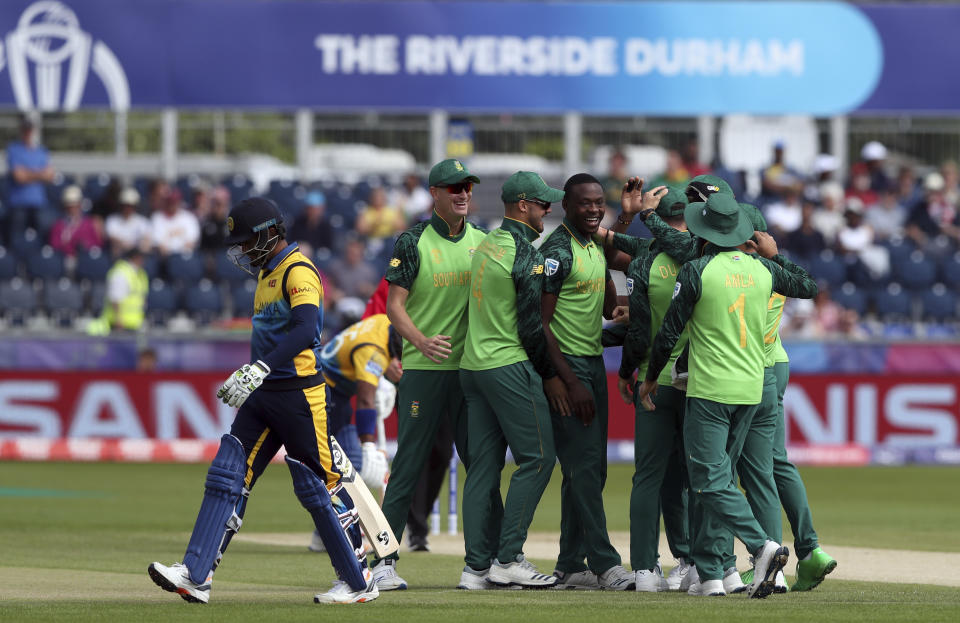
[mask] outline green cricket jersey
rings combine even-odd
[[[540,234],[526,223],[505,217],[502,225],[483,238],[472,258],[471,294],[468,305],[468,323],[464,353],[460,363],[462,369],[477,371],[498,368],[529,359],[536,370],[543,378],[555,377],[556,372],[549,358],[543,330],[540,301],[543,281],[544,265],[542,256],[531,244]]]
[[[789,362],[789,358],[782,344],[779,332],[786,297],[778,293],[773,293],[768,302],[767,322],[764,336],[765,356],[765,366],[770,367],[777,363]]]
[[[488,232],[466,221],[460,234],[451,236],[448,224],[435,212],[428,222],[420,223],[401,234],[397,241],[386,274],[386,281],[409,290],[405,308],[415,326],[425,335],[429,337],[439,334],[450,336],[452,354],[440,364],[430,361],[409,342],[404,341],[402,360],[405,369],[454,370],[459,369],[467,328],[467,302],[470,292],[471,260],[476,248]]]
[[[583,236],[564,218],[561,225],[555,229],[542,245],[540,251],[544,258],[545,276],[544,291],[559,296],[550,326],[562,353],[575,356],[593,356],[602,354],[601,336],[606,285],[610,278],[602,248],[588,238]]]
[[[766,333],[768,304],[773,292],[796,298],[811,298],[817,294],[816,283],[804,270],[777,254],[772,261],[734,249],[709,249],[708,254],[684,264],[679,272],[672,301],[653,345],[646,379],[656,380],[671,356],[673,350],[689,320],[689,378],[686,395],[727,404],[759,404],[762,395],[763,373],[766,358],[763,338]]]
[[[675,255],[662,250],[658,238],[647,250],[633,259],[628,267],[626,283],[630,301],[630,325],[624,342],[622,359],[619,374],[622,378],[631,378],[634,370],[640,366],[640,379],[645,376],[649,355],[649,348],[662,323],[673,296],[678,271],[683,263],[693,258],[695,251],[695,238],[684,232],[678,232],[684,234],[689,244]],[[669,365],[681,354],[687,342],[686,328],[674,347],[668,364],[657,379],[659,383],[668,387],[671,383]]]

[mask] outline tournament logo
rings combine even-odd
[[[73,10],[61,2],[53,0],[42,0],[29,5],[22,14],[15,29],[7,33],[0,45],[0,71],[8,68],[13,94],[20,110],[71,111],[78,109],[85,91],[88,77],[91,71],[99,78],[108,96],[110,108],[116,112],[130,109],[130,88],[125,72],[117,58],[103,41],[94,41],[91,34],[83,31]]]
[[[410,411],[411,417],[419,417],[419,408],[420,406],[419,401],[412,401]]]
[[[627,278],[626,281],[626,286],[628,294],[632,294],[634,287],[634,282],[633,278]]]
[[[545,267],[546,275],[550,276],[555,274],[559,271],[560,264],[558,260],[550,258],[545,259]]]

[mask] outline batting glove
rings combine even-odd
[[[372,489],[376,488],[382,489],[386,482],[389,470],[385,453],[377,448],[373,442],[361,442],[362,460],[362,467],[360,475],[365,484]]]
[[[394,407],[397,393],[396,386],[384,377],[381,377],[375,395],[374,401],[378,416],[380,420],[386,420],[390,415]]]
[[[271,370],[261,359],[251,364],[247,364],[232,374],[224,383],[217,392],[217,397],[226,404],[233,407],[240,407],[254,390],[260,386]]]

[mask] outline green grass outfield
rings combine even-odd
[[[508,591],[468,592],[453,590],[463,564],[459,557],[430,554],[403,554],[400,572],[414,585],[410,591],[387,593],[369,605],[323,606],[312,604],[312,594],[328,588],[334,576],[325,556],[308,553],[305,546],[312,525],[291,491],[289,474],[283,465],[271,465],[253,493],[242,533],[303,533],[303,546],[276,546],[234,542],[215,581],[210,606],[191,605],[153,585],[144,570],[153,559],[170,563],[181,558],[202,493],[206,465],[72,464],[0,463],[0,621],[209,621],[359,620],[380,617],[385,621],[441,621],[445,623],[480,620],[636,620],[797,621],[960,621],[960,588],[829,580],[813,592],[750,600],[735,595],[720,599],[698,599],[678,594],[635,594]],[[960,552],[960,532],[956,528],[956,468],[906,467],[898,468],[804,468],[817,530],[830,544],[937,552]],[[610,530],[628,530],[629,466],[612,464],[605,497]],[[531,527],[537,532],[558,532],[558,470]],[[535,560],[542,570],[551,570],[553,561]],[[958,574],[956,568],[943,568],[945,576]]]

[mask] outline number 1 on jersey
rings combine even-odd
[[[734,304],[731,305],[728,309],[728,314],[737,311],[739,316],[740,330],[740,347],[745,349],[747,344],[746,331],[746,327],[744,315],[745,299],[745,294],[741,292]]]

